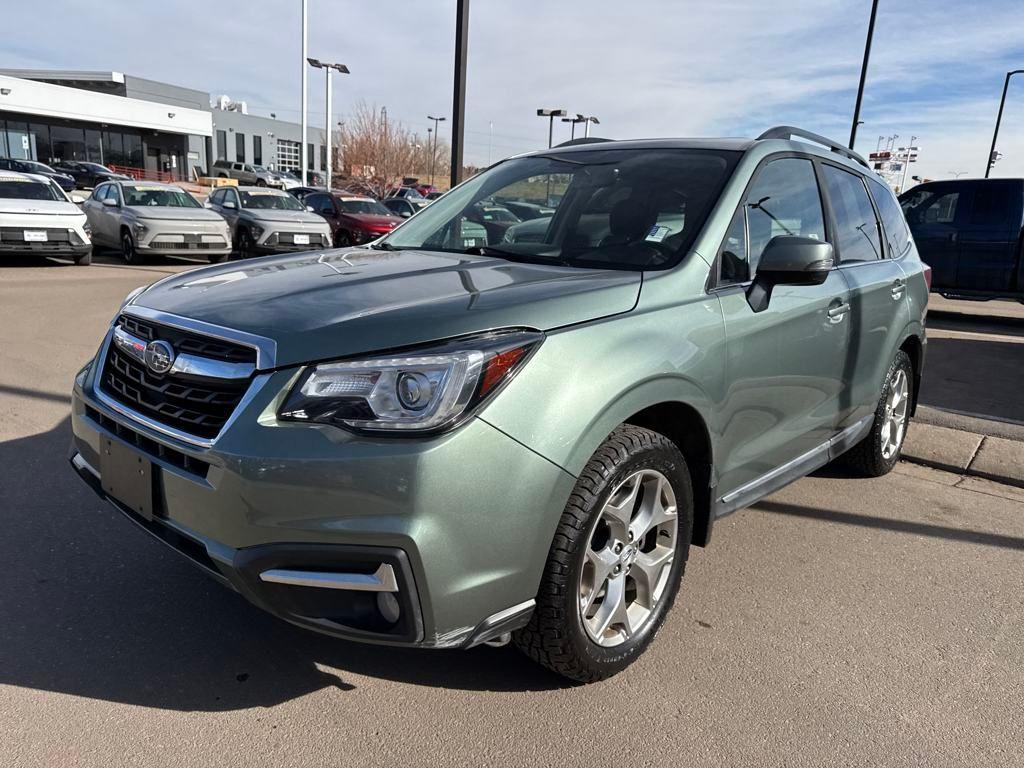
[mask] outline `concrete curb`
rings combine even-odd
[[[1016,440],[930,424],[915,422],[910,425],[902,454],[904,460],[960,474],[979,477],[1005,484],[1024,487],[1024,442]]]

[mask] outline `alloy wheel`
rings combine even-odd
[[[579,608],[583,626],[591,640],[604,648],[619,645],[643,630],[655,614],[664,596],[671,572],[678,538],[678,518],[675,494],[669,481],[662,473],[650,468],[633,473],[616,486],[602,510],[590,535],[579,586]]]
[[[906,371],[898,367],[893,376],[885,406],[884,419],[881,430],[881,449],[883,458],[887,461],[891,460],[900,449],[905,435],[909,408],[909,384]]]

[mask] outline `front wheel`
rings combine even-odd
[[[121,241],[121,254],[123,259],[126,264],[132,265],[141,263],[141,259],[136,249],[133,237],[126,229],[122,234]]]
[[[513,636],[518,647],[535,661],[574,681],[591,682],[611,677],[634,662],[653,640],[675,598],[687,560],[693,525],[693,497],[690,475],[684,458],[674,443],[656,432],[624,424],[607,438],[581,473],[557,528],[529,624]]]
[[[351,246],[352,242],[351,237],[347,231],[339,230],[335,237],[335,247],[342,248]]]
[[[871,430],[863,440],[851,449],[843,458],[847,465],[863,476],[870,477],[879,477],[890,472],[899,460],[909,423],[913,391],[913,368],[909,356],[899,349],[888,371],[880,398],[877,405]]]
[[[251,235],[248,230],[240,227],[238,235],[237,250],[241,259],[247,259],[255,256],[255,244]]]

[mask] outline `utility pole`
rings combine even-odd
[[[307,138],[308,83],[306,66],[308,55],[307,20],[308,0],[301,0],[301,89],[301,145],[300,149],[301,165],[301,179],[303,186],[307,186],[308,147]]]
[[[850,150],[854,148],[858,126],[860,122],[860,114],[869,61],[870,53],[878,6],[878,0],[872,0],[872,5],[860,77],[849,143]]]
[[[991,148],[986,162],[984,178],[989,178],[990,172],[997,158],[996,151],[996,145],[1005,103],[1010,78],[1015,74],[1024,73],[1024,70],[1015,70],[1007,73],[1005,77],[1003,89],[993,135]]]
[[[469,0],[456,0],[455,69],[454,77],[450,184],[453,188],[461,181],[462,173],[465,121],[465,92],[466,88],[469,22]]]
[[[428,120],[432,120],[434,122],[433,131],[433,143],[431,153],[430,185],[434,186],[434,173],[436,158],[436,152],[438,129],[439,122],[447,120],[445,117],[436,117],[428,115]]]

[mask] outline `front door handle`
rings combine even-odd
[[[893,300],[896,301],[900,300],[903,296],[905,289],[905,280],[901,279],[897,279],[891,286],[891,295]]]
[[[831,324],[837,324],[843,321],[850,309],[850,305],[842,300],[837,299],[832,302],[827,311],[827,315]]]

